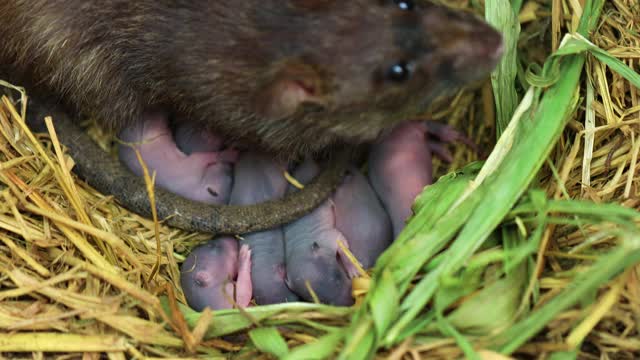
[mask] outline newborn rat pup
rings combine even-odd
[[[238,156],[237,151],[230,149],[222,150],[222,141],[212,134],[208,136],[188,136],[185,130],[178,129],[180,136],[175,141],[166,118],[156,113],[145,114],[145,121],[123,130],[120,135],[120,139],[129,144],[119,144],[119,157],[137,176],[142,176],[143,171],[134,149],[138,150],[150,173],[156,171],[155,185],[192,200],[210,204],[227,204],[231,193],[232,177],[232,166]],[[181,145],[188,153],[183,152],[179,147]],[[181,144],[176,144],[178,140]]]
[[[372,268],[379,255],[393,242],[391,221],[375,192],[364,175],[353,166],[348,169],[347,174],[342,182],[331,197],[334,205],[336,228],[343,234],[347,241],[348,248],[365,269]]]
[[[398,126],[378,142],[372,146],[369,156],[369,180],[380,199],[390,217],[393,228],[393,235],[395,239],[405,226],[408,219],[412,214],[412,208],[415,198],[423,191],[424,187],[432,183],[432,155],[435,154],[450,162],[450,156],[440,143],[428,139],[428,135],[433,135],[441,142],[462,141],[475,148],[466,138],[451,128],[442,124],[420,121],[411,121]]]
[[[144,121],[144,113],[156,110],[166,118],[171,116],[232,141],[278,156],[292,159],[375,141],[384,131],[423,111],[432,99],[458,86],[485,76],[495,66],[502,52],[501,35],[476,17],[426,2],[353,0],[250,0],[230,3],[221,1],[175,2],[148,0],[5,0],[0,2],[0,66],[13,82],[24,84],[42,99],[55,104],[36,111],[35,121],[53,112],[57,133],[76,162],[76,172],[103,193],[114,194],[126,207],[144,215],[151,214],[143,183],[103,152],[68,118],[89,115],[106,127],[119,131]],[[298,217],[316,206],[334,190],[348,161],[344,161],[327,170],[317,181],[285,201],[240,208],[217,205],[203,206],[160,191],[156,192],[159,217],[169,217],[167,224],[191,230],[236,233],[268,229]]]
[[[223,237],[214,239],[195,248],[182,264],[180,282],[189,306],[196,311],[202,311],[206,306],[214,310],[232,308],[234,304],[228,300],[232,298],[239,307],[246,307],[250,304],[252,293],[252,285],[250,272],[251,264],[251,252],[247,245],[241,246],[238,252],[238,242],[233,237]]]
[[[251,274],[253,285],[253,295],[256,303],[261,305],[295,301],[299,300],[298,296],[289,289],[285,283],[286,271],[285,265],[284,234],[281,226],[269,230],[244,234],[240,242],[244,246],[248,246],[251,251]],[[234,168],[234,176],[235,180],[231,194],[230,204],[239,205],[247,205],[282,197],[287,189],[287,182],[283,175],[286,167],[283,163],[278,163],[266,155],[253,152],[246,152],[241,154]]]
[[[336,216],[333,202],[328,199],[310,213],[284,226],[287,284],[289,288],[306,301],[314,301],[310,288],[321,303],[344,306],[352,305],[354,300],[351,295],[351,278],[357,275],[357,270],[341,250],[338,245],[338,240],[348,247],[347,241],[344,236],[336,227]],[[307,160],[295,169],[293,175],[299,182],[304,184],[317,173],[318,167],[313,161]],[[292,185],[288,191],[296,191]]]

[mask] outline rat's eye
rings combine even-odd
[[[311,245],[311,248],[312,252],[315,252],[319,250],[320,248],[319,244],[317,242],[313,242]]]
[[[392,65],[387,71],[386,75],[388,79],[394,82],[399,82],[397,83],[403,82],[409,79],[411,75],[411,70],[409,64],[405,61],[401,61]]]
[[[414,4],[412,0],[394,0],[394,2],[400,9],[405,11],[409,11],[413,10],[414,6]]]

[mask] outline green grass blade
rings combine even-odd
[[[301,346],[294,349],[287,355],[281,358],[284,360],[318,360],[330,358],[335,351],[343,336],[342,331],[335,331],[324,336],[304,346]]]
[[[278,358],[281,358],[285,356],[289,353],[289,348],[284,339],[276,329],[272,327],[267,327],[261,328],[254,329],[249,332],[249,336],[256,348],[262,352],[271,354]]]
[[[219,310],[214,312],[215,320],[211,324],[206,334],[206,338],[218,337],[249,329],[254,325],[254,321],[267,325],[274,325],[299,322],[309,325],[308,321],[301,316],[308,312],[317,312],[336,317],[347,316],[353,312],[352,308],[329,306],[325,304],[301,303],[288,303],[250,307],[243,310],[248,316],[236,309],[230,310]],[[187,306],[179,303],[178,306],[189,326],[194,327],[202,314],[191,309]],[[163,309],[170,315],[170,309],[167,298],[163,296],[160,299]]]
[[[399,294],[392,277],[388,270],[384,270],[381,277],[379,277],[380,281],[371,283],[377,290],[373,294],[369,302],[374,323],[377,332],[381,333],[385,331],[393,320],[396,318],[400,301],[400,294]]]
[[[576,200],[550,200],[546,203],[544,211],[548,213],[570,214],[584,216],[595,216],[600,218],[609,219],[615,222],[628,221],[640,221],[640,212],[634,209],[624,207],[614,203],[609,204],[605,203],[595,203],[590,201]],[[535,213],[539,211],[531,202],[524,202],[513,209],[509,214],[508,219],[517,216],[523,216],[530,213]]]
[[[483,289],[477,294],[451,313],[447,318],[451,325],[467,334],[484,335],[495,329],[505,328],[513,322],[519,303],[526,278],[524,271],[519,271],[511,275],[497,280]]]
[[[517,12],[511,5],[509,0],[487,0],[485,7],[485,15],[487,22],[495,27],[503,35],[504,47],[504,55],[491,76],[491,80],[493,88],[496,108],[496,125],[497,136],[499,137],[507,126],[519,101],[515,86],[518,69],[517,66],[517,44],[520,33],[520,24],[518,20]]]
[[[551,354],[549,358],[549,360],[576,360],[578,357],[578,351],[573,351],[569,352],[556,352]]]

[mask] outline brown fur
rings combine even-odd
[[[412,12],[400,11],[393,1],[365,0],[249,0],[229,3],[225,1],[115,0],[3,0],[0,6],[0,63],[22,73],[23,79],[51,91],[77,110],[95,117],[108,127],[117,128],[141,118],[142,111],[149,108],[161,108],[173,113],[178,121],[192,121],[229,138],[248,142],[272,153],[298,156],[340,143],[361,143],[373,140],[384,130],[422,110],[429,100],[446,89],[485,74],[498,59],[490,56],[500,42],[500,36],[480,20],[428,4]],[[404,84],[394,84],[384,78],[385,69],[400,60],[414,61],[414,76]],[[289,96],[287,90],[301,85],[307,86],[308,96]],[[290,71],[297,66],[305,68],[303,72]]]
[[[500,53],[500,35],[478,19],[426,3],[409,12],[400,10],[393,0],[248,0],[232,2],[215,0],[1,0],[0,5],[0,70],[13,76],[12,80],[43,96],[30,104],[34,128],[44,115],[54,114],[58,135],[76,161],[74,171],[101,192],[112,194],[131,210],[149,216],[151,208],[141,179],[128,172],[117,160],[104,154],[55,102],[62,101],[72,113],[92,116],[106,127],[120,129],[142,119],[144,110],[164,110],[176,119],[282,157],[295,158],[325,149],[369,142],[400,121],[406,120],[421,111],[433,97],[452,87],[485,75],[494,66]],[[345,155],[303,190],[281,200],[249,206],[208,206],[183,199],[156,188],[157,211],[167,224],[189,230],[228,233],[245,233],[268,229],[295,220],[321,203],[337,185],[347,164]],[[386,71],[399,61],[408,61],[413,70],[411,78],[401,83],[390,81]]]

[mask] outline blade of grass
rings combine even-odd
[[[272,327],[262,328],[254,329],[249,332],[249,336],[257,349],[263,352],[271,354],[278,358],[282,358],[289,353],[289,349],[284,339],[276,329]]]
[[[276,325],[284,323],[298,322],[310,325],[305,320],[303,315],[314,313],[337,317],[347,316],[354,310],[346,307],[338,307],[319,304],[294,302],[296,303],[286,303],[245,308],[242,312],[236,309],[222,310],[214,311],[214,320],[211,324],[205,337],[205,339],[227,335],[240,331],[248,329],[253,326],[255,321],[265,325]],[[190,327],[195,327],[202,313],[194,311],[184,304],[179,303],[178,308],[183,314],[186,321]],[[171,312],[168,299],[164,296],[159,298],[162,307],[167,314]],[[242,313],[244,312],[252,318]],[[276,320],[270,321],[275,318]]]
[[[286,356],[282,360],[306,360],[325,359],[330,358],[330,354],[334,353],[343,335],[341,331],[336,331],[326,335],[311,343],[297,348],[293,350]]]
[[[628,221],[640,221],[640,213],[636,210],[624,207],[617,204],[598,204],[593,202],[582,200],[548,200],[544,210],[548,213],[561,213],[578,215],[583,216],[593,216],[611,219],[613,221],[620,222],[620,220],[614,220],[619,218]],[[532,203],[528,202],[524,202],[513,209],[509,214],[507,219],[517,216],[521,216],[530,213],[534,213],[537,211]]]
[[[510,120],[519,101],[515,86],[515,82],[517,75],[517,45],[520,33],[520,25],[517,14],[517,10],[512,7],[509,0],[487,0],[485,7],[485,16],[487,21],[503,34],[504,53],[500,62],[494,71],[491,76],[491,80],[493,88],[496,108],[496,126],[497,136],[498,138],[507,127]]]

